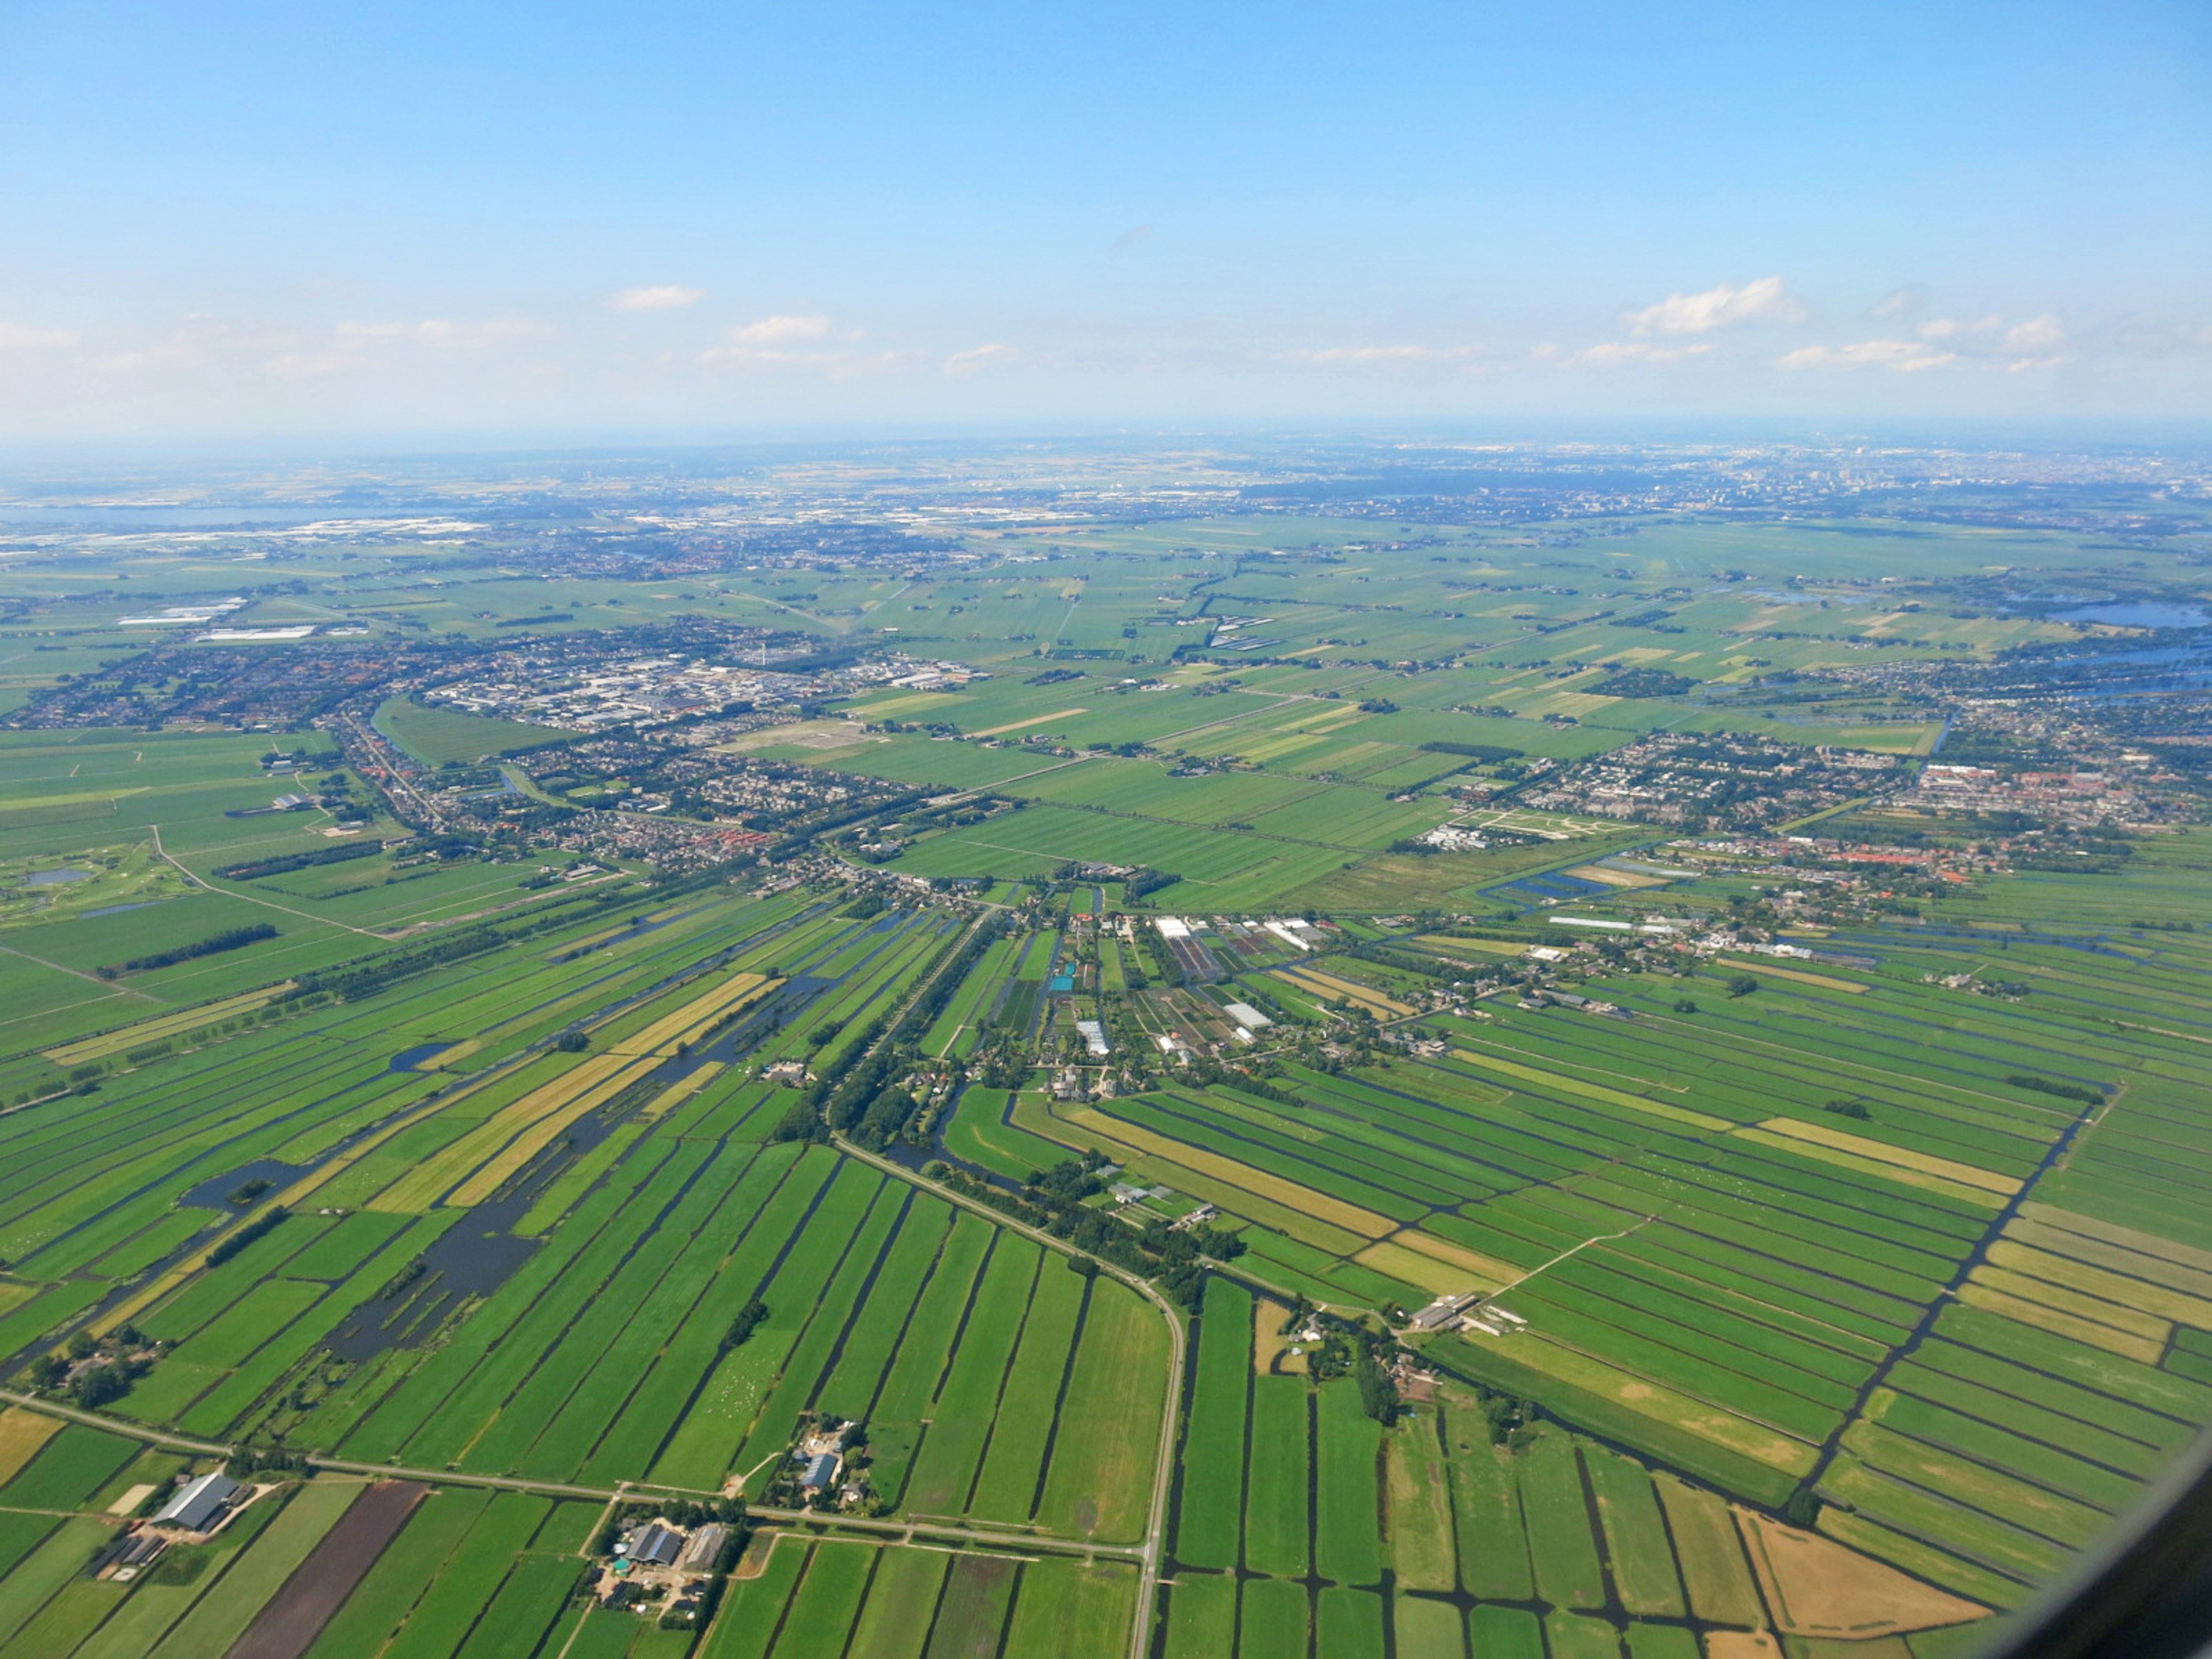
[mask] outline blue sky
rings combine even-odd
[[[143,4],[0,0],[0,438],[556,428],[666,429],[1572,415],[2212,415],[2212,6],[2188,3],[1404,4],[815,5]]]

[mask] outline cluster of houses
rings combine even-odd
[[[626,1530],[613,1544],[612,1559],[601,1568],[595,1592],[600,1604],[611,1607],[630,1607],[641,1614],[659,1614],[664,1620],[696,1618],[704,1605],[731,1534],[727,1523],[712,1521],[688,1529],[654,1516]]]

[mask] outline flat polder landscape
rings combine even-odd
[[[690,453],[663,468],[562,459],[219,470],[143,491],[44,474],[0,495],[0,1659],[1953,1659],[2104,1535],[2212,1416],[2212,523],[2202,458],[2143,453],[1834,464],[1801,447],[1326,453],[1282,443]]]

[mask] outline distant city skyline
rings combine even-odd
[[[208,14],[99,0],[15,8],[0,25],[0,443],[329,433],[913,429],[957,424],[1767,416],[1859,421],[2212,416],[2212,10],[2194,3],[1587,7],[1563,15],[1492,5],[1089,9],[841,3],[799,9],[377,6],[322,16],[252,3]]]

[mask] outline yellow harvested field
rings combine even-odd
[[[2128,1250],[2212,1273],[2212,1253],[2031,1199],[2021,1204],[2019,1215],[2029,1220],[2121,1247]]]
[[[1717,957],[1714,965],[1738,971],[1773,977],[1852,994],[1864,994],[1871,988],[1866,983],[1803,970],[1776,967],[1767,961],[1753,961]]]
[[[1413,941],[1417,945],[1439,951],[1457,951],[1516,957],[1524,954],[1530,947],[1528,944],[1511,941],[1455,937],[1445,935],[1419,935]]]
[[[2019,1180],[1969,1164],[1907,1149],[1838,1129],[1792,1118],[1771,1118],[1758,1126],[1771,1133],[1814,1142],[1880,1163],[1890,1164],[2007,1197],[2017,1192],[2022,1184]]]
[[[1085,1107],[1067,1113],[1065,1121],[1097,1131],[1139,1150],[1166,1158],[1237,1188],[1320,1219],[1372,1241],[1396,1230],[1392,1219],[1221,1155],[1169,1138]]]
[[[2017,1216],[2005,1229],[2006,1240],[2075,1261],[2094,1265],[2125,1277],[2212,1301],[2212,1273]]]
[[[1995,1607],[2015,1606],[2025,1591],[2017,1581],[1883,1526],[1835,1504],[1826,1505],[1816,1524],[1819,1531],[1857,1551],[1899,1564],[1905,1570],[1932,1578],[1943,1577]],[[1853,1475],[1846,1468],[1838,1478],[1849,1483]]]
[[[707,1061],[701,1064],[690,1073],[659,1093],[641,1110],[640,1115],[647,1120],[657,1119],[699,1091],[726,1068],[725,1061]]]
[[[1503,1341],[1516,1361],[1666,1425],[1694,1434],[1765,1464],[1802,1476],[1820,1462],[1820,1449],[1770,1427],[1712,1406],[1565,1346],[1540,1330],[1528,1330],[1510,1338],[1458,1337],[1479,1346]]]
[[[2212,1329],[2212,1301],[2070,1256],[2034,1248],[2023,1242],[2005,1238],[1990,1246],[1986,1256],[1992,1264],[2118,1304],[2202,1329]]]
[[[2041,1303],[2006,1294],[1986,1284],[1970,1281],[1956,1291],[1958,1301],[2149,1364],[2156,1364],[2164,1353],[2165,1341],[2126,1334],[2104,1323],[2078,1317]]]
[[[1969,1275],[1969,1283],[1982,1285],[2004,1294],[2027,1300],[2150,1340],[2163,1342],[2170,1333],[2170,1322],[2132,1308],[2001,1266],[1978,1265]]]
[[[1085,708],[1077,707],[1035,716],[967,733],[971,738],[985,738],[995,736],[1083,714],[1088,711]]]
[[[295,981],[288,981],[264,989],[160,1016],[105,1034],[44,1050],[44,1057],[59,1065],[70,1066],[105,1058],[259,1008],[294,988]]]
[[[1771,1635],[1763,1631],[1714,1630],[1706,1633],[1703,1638],[1705,1659],[1782,1659],[1782,1649]]]
[[[1455,1048],[1450,1053],[1458,1060],[1528,1083],[1711,1131],[1725,1131],[1736,1127],[1733,1121],[1538,1068],[1463,1048]]]
[[[12,1479],[63,1425],[63,1420],[15,1406],[0,1413],[0,1485]]]
[[[1665,878],[1610,867],[1601,864],[1588,864],[1565,871],[1565,875],[1610,887],[1632,890],[1665,884]]]
[[[423,1211],[467,1171],[483,1167],[447,1201],[458,1205],[474,1204],[574,1121],[604,1103],[658,1062],[648,1057],[596,1054],[529,1091],[370,1200],[365,1207],[382,1212],[413,1213]]]
[[[1018,1094],[1009,1114],[1013,1125],[1077,1152],[1096,1149],[1109,1152],[1136,1175],[1210,1203],[1237,1219],[1255,1222],[1334,1255],[1348,1256],[1370,1242],[1369,1236],[1352,1232],[1120,1139],[1113,1129],[1076,1126],[1050,1113],[1036,1097]]]
[[[541,1107],[535,1093],[488,1121],[460,1144],[470,1146],[472,1154],[498,1145],[498,1136],[513,1133],[519,1124],[522,1131],[446,1200],[449,1206],[467,1206],[483,1201],[540,1151],[573,1125],[650,1069],[650,1060],[636,1060],[626,1069],[597,1079],[587,1089],[526,1121],[520,1114]]]
[[[695,1040],[718,1019],[741,1008],[784,982],[750,972],[738,972],[714,989],[695,998],[631,1036],[611,1043],[606,1052],[614,1055],[646,1055],[671,1052],[680,1043]]]
[[[1307,969],[1283,968],[1272,970],[1274,975],[1312,994],[1329,1000],[1345,999],[1372,1012],[1400,1018],[1417,1012],[1410,1006],[1371,988],[1337,976]]]
[[[1592,693],[1563,690],[1520,702],[1516,711],[1525,718],[1557,714],[1571,715],[1580,719],[1612,706],[1620,700],[1613,696]]]
[[[1836,1541],[1739,1507],[1733,1511],[1776,1628],[1786,1635],[1865,1639],[1970,1622],[1986,1615],[1988,1608],[1948,1594]]]
[[[1279,1358],[1283,1370],[1304,1370],[1304,1357],[1285,1357],[1291,1341],[1281,1328],[1290,1319],[1291,1309],[1262,1295],[1254,1297],[1254,1370],[1260,1374],[1267,1374],[1276,1369]]]
[[[1521,1275],[1522,1269],[1417,1229],[1408,1229],[1393,1236],[1391,1241],[1501,1286]]]
[[[1977,1187],[1969,1187],[1918,1171],[1865,1158],[1820,1144],[1754,1127],[1736,1130],[1736,1137],[1753,1143],[1934,1192],[1996,1210],[2002,1207],[2003,1200]]]
[[[1358,1252],[1352,1259],[1374,1271],[1434,1295],[1501,1288],[1504,1279],[1480,1279],[1466,1271],[1406,1246],[1394,1238],[1376,1243]]]

